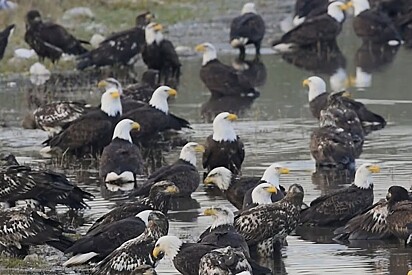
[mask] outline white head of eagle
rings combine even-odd
[[[281,165],[277,163],[273,163],[275,164],[270,165],[265,171],[261,179],[263,181],[267,181],[265,182],[269,183],[274,186],[278,189],[280,188],[279,179],[281,174],[287,174],[289,173],[289,169],[281,166]]]
[[[253,203],[260,204],[258,205],[267,204],[272,204],[271,195],[273,193],[277,194],[278,190],[276,187],[269,183],[261,183],[253,189],[252,194],[251,193]]]
[[[130,131],[134,129],[139,130],[140,130],[140,124],[137,123],[130,119],[124,119],[117,123],[117,124],[114,130],[113,139],[117,138],[129,141],[131,143],[133,143],[130,135]]]
[[[230,185],[232,176],[232,172],[228,169],[225,167],[216,167],[210,171],[204,181],[205,184],[212,184],[216,185],[219,189],[224,191],[228,189]]]
[[[107,90],[106,91],[106,92],[102,94],[101,101],[101,110],[107,114],[108,116],[112,116],[112,117],[123,114],[122,113],[122,107],[120,97],[120,92],[115,88],[111,88]]]
[[[324,93],[326,93],[326,85],[325,81],[321,78],[317,76],[311,76],[303,81],[303,86],[307,86],[309,89],[308,96],[309,102],[310,102],[320,95]]]
[[[237,136],[233,127],[232,124],[233,121],[237,120],[238,117],[234,114],[232,114],[228,112],[222,112],[216,116],[213,122],[213,140],[220,142],[223,141],[227,141],[231,142],[237,140]]]
[[[370,8],[370,4],[368,0],[352,0],[346,4],[348,8],[349,7],[354,6],[354,16],[356,16],[363,12],[363,11],[371,9]]]
[[[213,229],[221,225],[233,225],[234,221],[234,214],[229,208],[222,206],[219,207],[214,207],[208,208],[204,210],[204,215],[208,216],[212,216],[213,220],[213,225],[212,223],[211,229]]]
[[[252,13],[256,14],[257,13],[255,8],[255,4],[251,2],[244,4],[243,9],[242,7],[241,13],[242,15],[248,13]]]
[[[380,171],[380,167],[369,163],[365,163],[360,166],[357,170],[355,176],[354,184],[358,187],[362,189],[367,189],[374,185],[373,184],[372,173],[379,173]]]
[[[162,111],[167,114],[169,109],[167,100],[169,96],[175,96],[177,95],[177,91],[167,86],[159,86],[154,92],[149,102],[150,105],[155,108]]]
[[[162,35],[163,26],[160,24],[152,22],[145,27],[145,38],[146,42],[148,45],[152,45],[155,41],[158,45],[163,39],[163,33]]]
[[[175,236],[162,236],[164,237],[159,238],[156,243],[154,248],[152,254],[155,258],[160,258],[161,254],[165,254],[164,255],[169,257],[172,259],[178,254],[181,247],[183,243],[184,242],[177,237]]]
[[[339,1],[336,1],[329,4],[328,7],[327,11],[328,15],[335,19],[337,22],[341,23],[345,20],[345,16],[344,12],[348,7],[347,5]]]
[[[121,96],[123,93],[122,86],[119,81],[114,78],[107,78],[98,82],[98,88],[104,88],[107,90],[113,88],[117,89]]]
[[[196,152],[200,152],[203,153],[205,149],[203,148],[205,147],[195,142],[188,142],[182,149],[179,158],[186,161],[190,163],[194,166],[196,166]]]
[[[198,45],[195,47],[195,51],[198,52],[203,53],[203,58],[202,65],[204,66],[209,62],[213,60],[217,59],[217,52],[214,46],[210,43],[206,42]]]

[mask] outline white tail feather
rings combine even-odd
[[[70,259],[63,263],[63,266],[66,267],[77,265],[85,263],[94,257],[98,255],[97,253],[93,252],[88,252],[90,253],[83,254],[79,254],[72,257]]]

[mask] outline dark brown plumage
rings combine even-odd
[[[111,186],[111,190],[115,191],[118,189],[123,190],[124,185],[131,184],[132,188],[136,186],[137,175],[142,175],[144,170],[144,165],[140,150],[132,141],[130,134],[130,131],[134,129],[139,130],[141,125],[129,119],[124,119],[117,124],[114,130],[113,139],[104,149],[101,156],[99,170],[99,175],[102,180],[108,187]]]
[[[391,20],[386,14],[377,9],[370,9],[368,0],[353,0],[348,3],[348,5],[353,5],[355,9],[355,16],[353,20],[353,27],[356,35],[366,42],[380,44],[392,44],[396,46],[400,44],[401,40],[401,37],[393,22]]]
[[[136,215],[141,212],[145,210],[159,210],[165,214],[168,212],[170,204],[170,197],[179,192],[179,190],[172,182],[162,181],[158,182],[152,186],[148,197],[139,199],[139,200],[128,202],[122,205],[115,208],[109,212],[97,219],[92,226],[88,229],[88,234],[93,231],[97,230],[101,227],[114,222],[120,220]]]
[[[167,83],[172,79],[179,79],[180,75],[180,70],[181,64],[179,58],[171,41],[163,38],[162,29],[162,25],[155,23],[151,23],[146,26],[145,31],[145,35],[146,43],[142,51],[142,59],[149,69],[154,69],[159,71],[159,77],[160,83]]]
[[[49,218],[42,212],[34,210],[29,207],[14,207],[0,211],[0,240],[1,244],[7,247],[14,247],[20,250],[23,256],[27,255],[29,247],[33,245],[42,245],[47,244],[61,251],[63,251],[73,244],[73,240],[63,235],[65,231],[59,222]]]
[[[73,209],[86,209],[88,206],[84,199],[92,200],[93,195],[84,191],[69,181],[65,175],[49,170],[32,169],[32,167],[20,165],[12,154],[5,158],[6,164],[0,168],[0,201],[14,205],[16,201],[23,200],[32,199],[39,203],[41,207],[48,207],[55,210],[57,204],[61,204]]]
[[[236,96],[249,97],[253,98],[258,97],[260,93],[253,87],[253,85],[245,75],[232,67],[222,63],[217,58],[217,53],[215,47],[209,43],[204,43],[196,46],[195,51],[203,53],[203,59],[202,66],[200,70],[200,77],[202,81],[212,94],[214,96],[220,97],[223,96]]]
[[[58,61],[63,53],[75,55],[79,55],[88,52],[81,44],[87,42],[77,39],[64,28],[57,24],[49,22],[43,22],[39,11],[35,10],[31,10],[26,15],[26,32],[24,38],[27,43],[35,50],[40,60],[47,58],[53,62]]]
[[[3,57],[5,52],[5,50],[8,44],[8,41],[14,30],[15,26],[14,24],[7,26],[4,30],[0,32],[0,61]]]
[[[234,174],[239,174],[245,155],[244,146],[242,142],[235,132],[232,125],[232,121],[236,120],[237,116],[227,112],[223,112],[216,116],[213,122],[213,134],[207,137],[205,144],[205,151],[202,158],[203,166],[208,172],[217,167],[225,167],[230,170]]]
[[[153,16],[149,11],[136,16],[136,26],[132,28],[112,34],[100,43],[98,47],[78,57],[79,62],[77,65],[77,69],[82,70],[93,65],[95,67],[119,65],[133,65],[138,59],[138,57],[144,47],[145,41],[145,37],[144,28],[150,21]]]
[[[241,60],[245,60],[245,46],[252,43],[255,47],[257,59],[260,55],[261,42],[263,39],[265,32],[265,24],[262,17],[256,12],[254,3],[246,3],[243,7],[241,15],[234,18],[231,23],[230,30],[230,42],[233,48],[238,48],[240,52],[239,57]]]
[[[302,210],[300,221],[303,224],[322,226],[339,226],[343,225],[350,219],[359,214],[372,205],[374,197],[373,192],[373,184],[371,174],[379,172],[379,167],[367,163],[360,166],[357,170],[354,183],[349,187],[331,192],[312,201],[309,208]]]
[[[169,181],[174,183],[179,190],[178,196],[188,197],[196,190],[199,185],[200,181],[199,173],[196,167],[196,152],[204,152],[204,147],[194,142],[188,142],[182,149],[179,159],[172,164],[162,167],[155,171],[149,176],[147,181],[143,185],[138,187],[132,194],[132,196],[147,196],[151,190],[152,186],[161,181]]]
[[[99,110],[92,111],[71,122],[62,132],[43,143],[49,146],[51,150],[59,149],[63,152],[68,152],[79,157],[90,154],[94,156],[98,155],[102,152],[103,148],[110,143],[115,125],[119,121],[122,110],[119,92],[115,89],[110,89],[102,95],[101,105],[101,109]]]
[[[304,192],[302,187],[298,184],[294,184],[289,187],[288,193],[285,198],[276,203],[260,205],[244,211],[240,213],[240,215],[235,218],[235,227],[240,234],[244,236],[251,250],[258,255],[263,256],[271,256],[274,251],[273,245],[277,242],[283,243],[284,239],[295,229],[298,224],[300,214],[300,210],[303,200]]]
[[[398,186],[391,186],[388,191],[387,197],[388,203],[388,214],[386,218],[387,225],[391,233],[397,237],[401,240],[404,241],[405,245],[412,246],[412,202],[408,193],[407,190],[402,187]]]
[[[295,14],[294,19],[293,21],[294,25],[298,25],[305,21],[307,19],[326,13],[329,2],[328,0],[296,0],[295,5]]]
[[[338,2],[334,2],[328,5],[328,12],[308,19],[288,32],[283,35],[280,40],[273,42],[272,45],[273,49],[278,52],[286,52],[296,50],[300,48],[315,47],[313,48],[321,49],[325,44],[328,48],[328,44],[332,42],[332,45],[335,45],[335,40],[340,33],[342,28],[342,24],[345,19],[344,11],[346,8],[345,4]]]

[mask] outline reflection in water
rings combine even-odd
[[[298,226],[295,231],[297,235],[299,235],[301,239],[316,243],[319,243],[330,244],[335,242],[333,240],[334,234],[333,235],[334,228],[327,227],[309,226]]]
[[[372,44],[365,41],[357,51],[355,57],[356,71],[356,75],[354,79],[351,84],[360,89],[370,87],[372,83],[372,73],[383,69],[394,61],[396,55],[398,51],[399,47],[390,46],[386,44]]]
[[[172,212],[168,214],[168,218],[175,221],[184,222],[196,222],[199,215],[198,211],[196,210],[200,209],[200,205],[198,201],[190,197],[172,197],[172,200],[170,202],[170,208]]]
[[[329,49],[322,49],[319,51],[316,49],[302,49],[298,51],[284,54],[282,56],[283,60],[300,68],[308,71],[314,74],[325,74],[329,76],[330,83],[332,91],[338,92],[344,89],[346,85],[347,74],[345,69],[346,67],[346,59],[337,44]]]
[[[251,60],[253,61],[245,60],[243,61],[237,58],[232,63],[232,67],[236,69],[238,71],[242,72],[243,74],[249,81],[253,87],[258,87],[263,86],[266,82],[267,76],[267,72],[265,64],[259,59]]]
[[[345,169],[330,167],[317,167],[315,172],[312,175],[312,184],[317,185],[322,192],[322,195],[325,194],[331,190],[341,188],[343,185],[352,183],[354,179],[355,173],[355,169]]]
[[[201,107],[201,114],[206,122],[212,122],[216,115],[222,112],[228,112],[233,113],[239,116],[243,116],[244,112],[251,107],[252,103],[254,102],[255,98],[247,97],[227,96],[221,97],[214,96],[212,95],[207,102],[203,103]]]

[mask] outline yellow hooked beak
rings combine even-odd
[[[303,87],[305,87],[309,86],[310,81],[307,79],[305,79],[302,83]]]
[[[379,173],[380,171],[380,167],[377,165],[373,165],[369,166],[368,170],[372,173]]]
[[[238,119],[238,116],[234,114],[230,114],[227,116],[227,120],[232,121],[234,121]]]
[[[147,14],[146,14],[145,18],[147,19],[151,19],[155,17],[150,13],[149,13]]]
[[[107,81],[103,80],[102,80],[100,81],[99,81],[97,86],[99,87],[97,88],[105,88],[107,85],[108,84]]]
[[[289,174],[290,172],[291,171],[287,168],[282,167],[279,169],[279,173],[282,174]]]
[[[177,91],[174,89],[170,89],[168,92],[169,96],[176,96],[177,95]]]
[[[141,127],[139,123],[135,122],[133,122],[132,125],[132,129],[140,130],[140,126]]]
[[[342,93],[342,97],[344,97],[352,99],[352,94],[348,91],[346,91]]]
[[[351,1],[347,2],[344,6],[343,4],[343,8],[341,5],[341,7],[342,10],[346,10],[352,7],[353,7],[353,1]]]
[[[119,98],[120,96],[119,90],[118,92],[117,90],[110,93],[110,94],[113,99]]]
[[[201,153],[205,152],[205,147],[202,145],[197,145],[195,148],[195,152],[197,152]]]
[[[153,29],[156,31],[162,31],[163,30],[163,26],[160,24],[156,24]]]
[[[202,44],[200,44],[195,47],[195,51],[198,52],[202,53],[206,51],[206,47]]]
[[[153,250],[152,253],[154,257],[154,258],[158,258],[159,254],[162,252],[160,248],[156,246]]]
[[[412,270],[408,272],[407,275],[412,275]]]
[[[208,208],[204,210],[204,215],[207,216],[212,216],[217,214],[217,211],[215,209],[211,208]]]
[[[165,191],[167,193],[174,194],[179,193],[179,190],[177,186],[173,185],[172,186],[168,186]]]
[[[214,181],[213,181],[212,177],[206,177],[203,182],[204,182],[205,185],[214,185]]]
[[[265,188],[265,189],[267,192],[276,194],[277,192],[278,191],[276,187],[273,186],[269,187]]]

